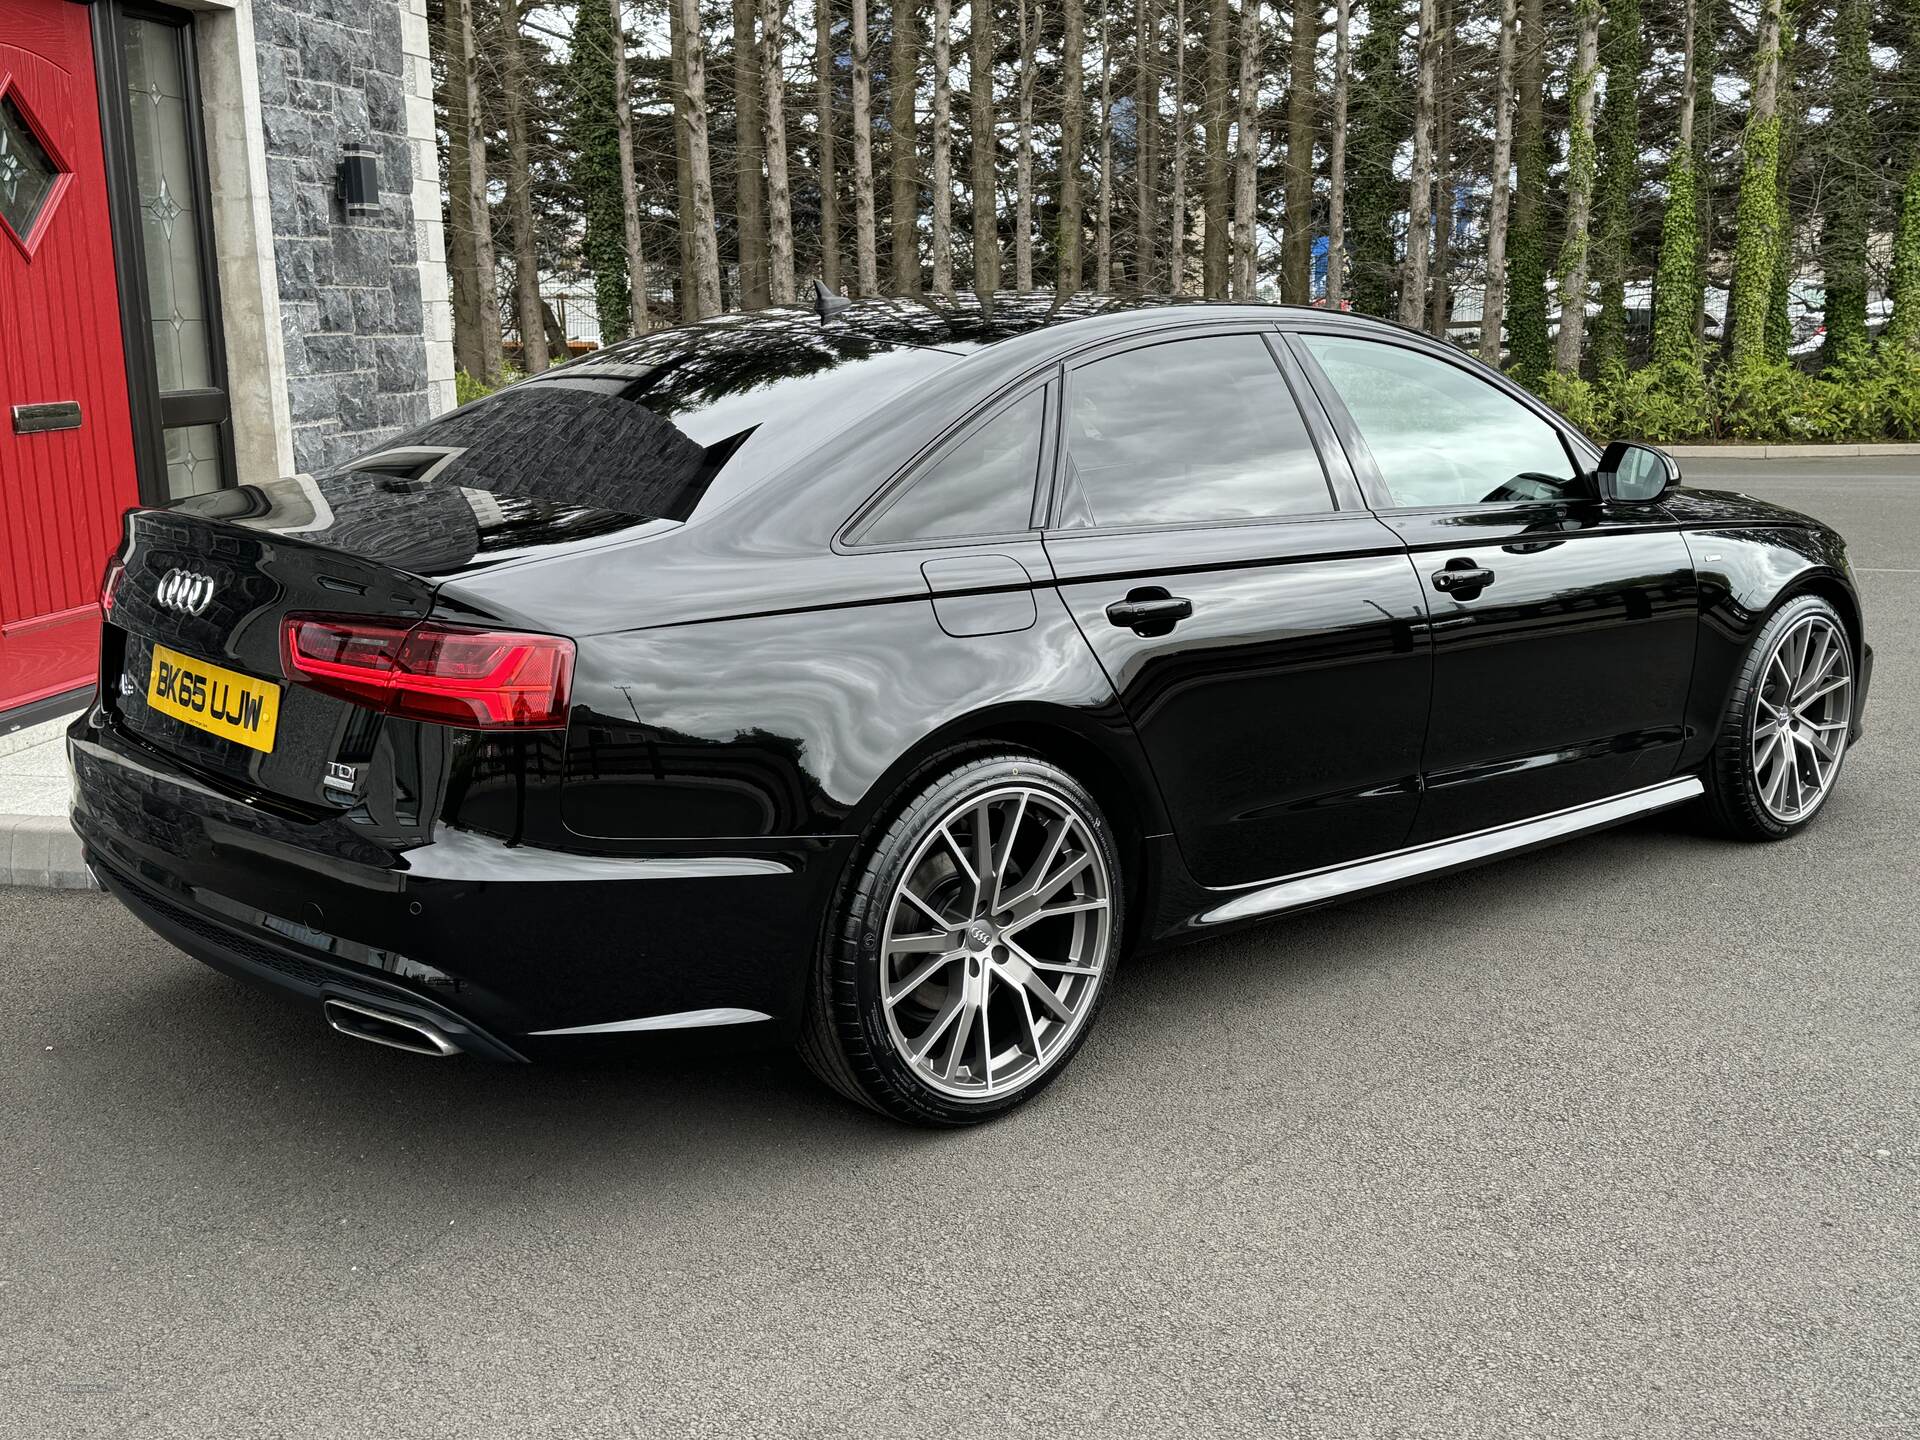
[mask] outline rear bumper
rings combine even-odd
[[[742,848],[722,841],[643,856],[615,856],[519,846],[438,825],[427,842],[395,845],[341,815],[301,819],[254,802],[83,716],[68,733],[74,776],[72,822],[99,880],[141,920],[177,947],[213,966],[317,1001],[330,995],[417,1014],[472,1052],[513,1060],[581,1047],[593,1034],[719,1024],[713,1039],[739,1043],[748,1031],[784,1037],[796,1023],[825,898],[844,854],[830,838]]]

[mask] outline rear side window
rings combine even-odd
[[[1186,339],[1133,350],[1081,367],[1071,376],[1064,525],[1105,526],[1189,523],[1325,512],[1333,508],[1322,466],[1292,396],[1271,353],[1258,335],[1244,334]]]
[[[859,537],[861,544],[883,544],[1012,533],[1029,529],[1041,448],[1046,392],[1036,390],[1010,404],[947,448],[888,505]]]

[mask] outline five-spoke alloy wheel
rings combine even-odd
[[[928,1123],[967,1123],[1007,1109],[1055,1075],[1086,1034],[1118,955],[1121,871],[1109,827],[1095,800],[1076,779],[1046,762],[1012,755],[963,763],[927,786],[892,823],[854,880],[843,933],[829,938],[802,1053],[832,1084],[885,1112]]]

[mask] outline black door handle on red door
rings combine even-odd
[[[1448,562],[1444,568],[1432,574],[1431,581],[1435,589],[1460,598],[1471,598],[1496,580],[1494,570],[1476,566],[1470,559],[1456,559]]]
[[[1143,635],[1166,634],[1179,622],[1192,616],[1193,608],[1190,598],[1172,596],[1161,587],[1143,587],[1132,590],[1124,600],[1114,602],[1105,609],[1110,623],[1123,628],[1130,628]]]

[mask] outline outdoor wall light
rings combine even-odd
[[[337,169],[336,193],[348,216],[376,214],[380,211],[379,179],[376,152],[364,147],[350,146],[345,151]]]

